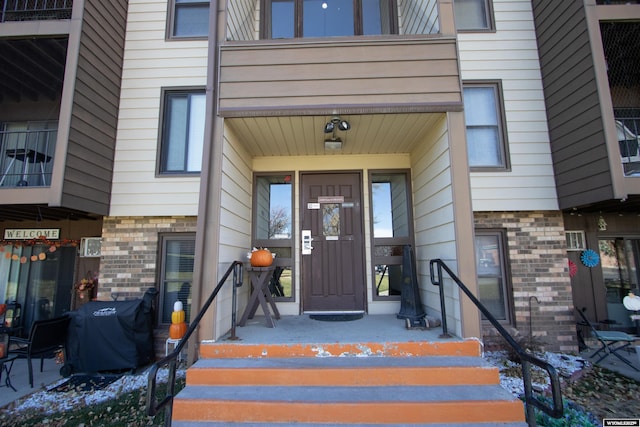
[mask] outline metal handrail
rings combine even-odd
[[[561,418],[563,414],[563,407],[559,376],[555,368],[549,363],[534,356],[522,348],[488,310],[471,292],[441,259],[432,259],[430,263],[430,275],[432,284],[439,287],[442,319],[443,336],[449,336],[446,324],[446,311],[444,301],[444,291],[441,279],[443,269],[484,315],[520,357],[525,395],[526,418],[528,425],[532,427],[536,427],[534,406],[554,418]],[[536,398],[533,394],[531,375],[531,364],[537,365],[548,373],[550,379],[552,395],[552,408]],[[434,272],[434,265],[437,265],[437,278]]]
[[[176,376],[177,360],[183,348],[216,297],[233,270],[233,297],[232,320],[232,330],[235,331],[235,302],[236,288],[242,286],[243,280],[243,263],[240,261],[234,261],[228,269],[211,294],[196,317],[190,323],[189,327],[186,332],[172,352],[152,365],[149,371],[146,401],[146,411],[149,416],[154,416],[163,408],[165,408],[165,416],[164,425],[168,427],[171,423],[173,403],[175,392],[175,382]],[[169,370],[167,382],[167,389],[164,398],[159,403],[156,397],[157,379],[158,370],[164,366],[168,366]]]
[[[40,20],[61,19],[70,19],[73,6],[73,0],[54,0],[40,1],[18,0],[4,0],[2,10],[0,17],[0,22]]]

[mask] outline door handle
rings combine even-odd
[[[302,255],[310,255],[313,248],[312,245],[313,238],[311,236],[311,230],[302,230],[301,233],[301,237]]]

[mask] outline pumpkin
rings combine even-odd
[[[250,264],[255,267],[265,267],[270,266],[273,262],[273,257],[270,251],[266,249],[259,249],[251,252]]]
[[[173,323],[170,325],[169,332],[169,337],[172,339],[181,339],[185,334],[187,330],[187,326],[185,322],[180,322],[182,323]]]

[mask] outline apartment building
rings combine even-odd
[[[74,281],[82,278],[93,279],[99,268],[99,247],[103,216],[108,214],[110,198],[127,8],[126,2],[112,1],[53,0],[42,2],[8,0],[2,2],[0,25],[0,225],[3,232],[0,259],[0,302],[10,304],[14,333],[25,333],[32,321],[62,314],[80,303],[73,292]]]
[[[588,317],[610,328],[637,331],[637,325],[630,318],[631,312],[623,305],[623,299],[630,292],[638,293],[638,255],[640,178],[637,172],[640,101],[639,93],[640,69],[640,5],[638,1],[587,0],[560,2],[532,1],[539,48],[558,200],[566,229],[573,301],[576,308],[585,309]]]
[[[207,297],[232,260],[244,260],[251,247],[267,247],[275,253],[284,291],[275,297],[281,315],[321,312],[397,313],[400,306],[401,248],[408,243],[415,248],[421,298],[428,314],[439,317],[439,297],[429,278],[429,259],[442,258],[502,321],[526,334],[534,333],[554,348],[575,349],[575,334],[562,214],[558,206],[531,2],[527,1],[446,1],[306,2],[230,1],[221,3],[129,1],[129,7],[110,213],[103,219],[100,297],[108,298],[110,293],[138,293],[155,284],[160,290],[159,324],[168,323],[172,304],[179,297],[195,308]],[[447,290],[448,322],[457,336],[493,336],[476,311],[451,285]],[[217,339],[231,327],[231,289],[224,289],[201,331],[201,339]],[[311,235],[313,250],[302,251],[302,235]],[[243,288],[238,309],[243,309],[249,291]]]
[[[70,237],[101,236],[98,299],[140,296],[149,286],[159,289],[158,331],[166,331],[175,299],[185,300],[189,316],[200,307],[232,260],[244,260],[252,247],[266,247],[275,252],[283,291],[275,296],[281,315],[321,312],[360,312],[372,315],[397,313],[400,307],[402,248],[409,243],[415,250],[420,295],[428,316],[440,317],[440,298],[429,277],[429,260],[443,259],[501,322],[525,335],[536,335],[552,349],[568,351],[577,349],[571,277],[568,268],[564,224],[569,218],[556,191],[558,173],[548,101],[538,48],[534,5],[529,0],[315,1],[170,1],[132,0],[118,8],[121,17],[97,20],[101,29],[113,24],[118,30],[86,40],[106,40],[105,51],[88,62],[114,60],[87,73],[96,83],[72,86],[105,94],[103,88],[118,71],[109,108],[88,96],[98,117],[87,122],[101,124],[105,110],[116,116],[111,122],[83,135],[98,139],[107,128],[110,132],[109,173],[104,208],[87,209],[88,203],[64,206],[72,210],[84,205],[87,224],[99,224],[99,230],[80,231]],[[486,344],[495,343],[494,334],[471,303],[450,284],[445,288],[449,330],[461,337],[484,337]],[[232,299],[230,286],[224,288],[202,324],[199,339],[217,339],[231,328]],[[72,18],[54,23],[69,26],[78,17],[77,26],[86,32],[89,3],[75,1]],[[57,144],[68,144],[61,157],[75,147],[58,125]],[[237,309],[245,309],[249,289],[241,287]],[[17,184],[0,192],[26,195]],[[303,248],[302,236],[311,236],[313,249]],[[35,228],[36,222],[16,221],[23,227]],[[69,46],[84,45],[70,36]],[[97,144],[86,137],[77,144]]]

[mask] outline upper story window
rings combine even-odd
[[[489,31],[494,29],[493,21],[492,4],[491,0],[454,0],[454,9],[457,31]]]
[[[162,125],[159,173],[164,174],[176,174],[199,173],[201,168],[204,136],[205,118],[205,103],[206,97],[204,89],[188,90],[165,91],[163,97]]]
[[[195,0],[171,0],[169,3],[169,27],[168,34],[170,39],[177,38],[205,38],[208,36],[209,24],[209,1]]]
[[[266,19],[262,28],[263,38],[271,39],[303,37],[319,37],[391,34],[397,32],[396,25],[395,8],[391,6],[394,0],[263,0]]]
[[[469,166],[474,170],[504,170],[509,168],[506,133],[504,131],[504,110],[502,106],[501,89],[500,84],[496,82],[489,82],[485,83],[465,83],[463,90]]]

